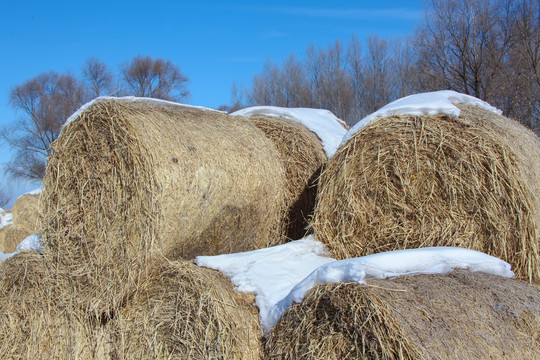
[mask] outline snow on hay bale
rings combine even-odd
[[[269,139],[273,142],[280,153],[280,157],[285,165],[287,188],[286,204],[288,209],[288,214],[286,218],[286,234],[288,238],[295,240],[302,238],[306,234],[307,218],[312,215],[317,191],[316,183],[323,165],[327,160],[321,141],[318,137],[304,126],[294,121],[284,118],[255,116],[248,119],[258,128],[264,132]]]
[[[531,280],[540,279],[540,268],[538,238],[540,231],[540,141],[529,131],[514,121],[480,107],[464,104],[456,108],[459,118],[445,114],[423,115],[388,115],[374,119],[351,136],[328,163],[320,179],[319,192],[312,225],[320,240],[327,244],[336,258],[347,258],[397,249],[431,246],[460,246],[484,252],[509,262],[517,276]]]
[[[128,98],[123,100],[103,99],[87,105],[70,120],[53,146],[53,155],[49,158],[42,196],[42,215],[44,252],[72,270],[72,276],[77,277],[81,293],[87,293],[92,307],[98,309],[108,302],[113,306],[122,302],[143,276],[149,259],[164,256],[170,259],[192,258],[198,255],[244,251],[267,246],[283,241],[281,221],[284,211],[284,170],[274,146],[261,131],[244,119],[228,116],[223,113],[159,101]]]
[[[4,252],[10,253],[15,251],[18,244],[28,236],[39,232],[38,226],[39,216],[39,193],[33,194],[29,193],[21,196],[16,200],[13,206],[12,211],[13,222],[5,234],[4,247]]]
[[[92,325],[89,314],[74,306],[73,293],[69,291],[64,274],[53,269],[44,257],[35,252],[21,252],[6,260],[0,267],[0,358],[49,359],[93,358],[105,358],[109,343],[108,334],[99,327]]]
[[[366,285],[355,283],[342,283],[321,285],[312,290],[302,302],[291,307],[267,336],[265,346],[265,359],[423,359],[476,358],[538,359],[540,355],[538,336],[540,329],[540,290],[522,282],[489,274],[458,271],[447,275],[421,275],[401,277],[390,280],[368,280]]]
[[[216,271],[199,267],[190,262],[176,261],[157,266],[140,288],[135,296],[117,313],[112,321],[116,334],[121,334],[115,346],[115,353],[118,358],[157,359],[260,359],[260,338],[262,334],[258,321],[257,311],[244,294],[234,291],[229,280]]]

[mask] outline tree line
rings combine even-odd
[[[66,119],[84,104],[94,98],[105,95],[114,96],[131,96],[148,97],[180,102],[190,96],[186,86],[188,79],[175,64],[168,60],[146,56],[137,56],[121,66],[119,74],[115,76],[111,69],[101,60],[94,57],[87,59],[81,69],[80,77],[69,73],[62,74],[52,71],[43,73],[11,89],[8,101],[19,117],[11,125],[4,128],[0,134],[3,141],[14,150],[14,156],[6,166],[6,171],[17,178],[41,180],[45,174],[46,158],[50,153],[50,144],[57,138]]]
[[[540,0],[431,0],[426,3],[426,16],[411,37],[387,39],[373,35],[362,41],[353,35],[347,45],[338,40],[326,47],[309,46],[301,59],[292,54],[280,63],[266,62],[261,72],[254,76],[249,87],[242,90],[234,83],[231,94],[231,104],[221,108],[231,111],[247,106],[268,105],[287,107],[308,107],[328,109],[351,125],[395,99],[414,93],[450,89],[480,98],[501,109],[505,115],[515,119],[540,134]]]

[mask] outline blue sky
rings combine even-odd
[[[79,77],[80,68],[89,56],[99,57],[114,71],[137,55],[148,55],[167,59],[178,65],[189,79],[188,88],[192,94],[186,103],[214,108],[229,103],[232,82],[248,87],[253,75],[261,71],[266,58],[278,63],[292,52],[301,57],[309,44],[325,47],[339,38],[346,44],[354,33],[362,41],[369,33],[385,37],[410,34],[424,16],[423,0],[393,1],[203,1],[98,1],[22,1],[0,0],[0,127],[8,124],[18,116],[10,107],[7,100],[10,89],[45,71],[70,72]],[[35,184],[16,183],[3,175],[1,185],[15,197],[22,192],[35,188]],[[10,155],[7,147],[0,147],[0,163],[5,163]]]

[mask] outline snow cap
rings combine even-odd
[[[411,115],[432,115],[444,113],[458,118],[460,114],[460,109],[455,106],[455,104],[467,104],[476,106],[493,112],[500,115],[502,111],[479,99],[469,95],[463,94],[450,90],[443,90],[441,91],[429,92],[416,94],[401,98],[386,105],[375,112],[365,117],[352,127],[345,135],[342,140],[341,145],[348,140],[358,131],[369,124],[376,119],[398,114]]]

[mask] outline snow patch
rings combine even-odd
[[[243,109],[230,114],[234,115],[246,117],[262,116],[279,117],[294,121],[301,124],[317,135],[321,141],[326,154],[329,158],[334,154],[340,144],[343,137],[347,131],[343,126],[344,122],[338,118],[330,111],[322,109],[300,108],[286,108],[271,106],[256,106]]]
[[[29,195],[39,195],[42,191],[42,189],[43,188],[39,187],[37,188],[25,193],[22,195],[20,196]]]
[[[43,254],[41,239],[41,234],[34,234],[27,237],[16,247],[16,251],[12,253],[8,253],[0,252],[0,263],[20,252],[21,251],[35,251],[39,253],[39,254]]]
[[[225,275],[230,277],[237,290],[249,294],[255,294],[255,301],[260,311],[261,323],[265,323],[274,305],[287,296],[294,286],[320,266],[336,260],[325,256],[328,252],[322,243],[315,240],[311,235],[303,239],[272,247],[242,253],[211,256],[200,256],[195,259],[197,265],[206,267],[221,271]]]
[[[382,279],[405,275],[426,274],[444,274],[456,269],[485,272],[507,277],[514,275],[509,264],[499,259],[480,252],[461,248],[439,247],[394,251],[337,261],[327,256],[328,252],[322,243],[310,236],[304,239],[273,247],[243,253],[213,256],[200,256],[196,258],[196,264],[218,270],[230,278],[238,291],[255,294],[256,304],[259,308],[260,323],[265,332],[269,331],[293,302],[301,302],[308,291],[319,284],[341,282],[352,282],[365,283],[365,279]]]
[[[1,208],[0,209],[0,228],[2,228],[9,225],[12,225],[13,221],[13,217],[11,212],[8,212]]]
[[[455,104],[466,104],[473,105],[498,114],[502,114],[502,111],[475,97],[449,90],[440,91],[416,94],[399,99],[386,105],[377,111],[365,117],[352,127],[345,135],[341,143],[343,144],[361,129],[369,124],[376,119],[398,114],[419,115],[432,115],[444,113],[454,117],[459,117],[460,113],[460,109],[455,106]]]
[[[21,251],[35,251],[41,254],[43,254],[41,239],[41,235],[39,234],[34,234],[25,238],[16,248],[16,252]]]
[[[274,305],[264,324],[260,322],[266,332],[274,325],[293,302],[300,303],[309,290],[320,284],[342,282],[357,282],[365,285],[365,279],[383,279],[409,275],[426,274],[445,274],[455,269],[464,269],[474,272],[484,272],[505,277],[514,277],[510,264],[492,256],[477,251],[452,247],[432,247],[424,248],[392,251],[355,258],[336,261],[320,267],[295,286],[287,296]]]

